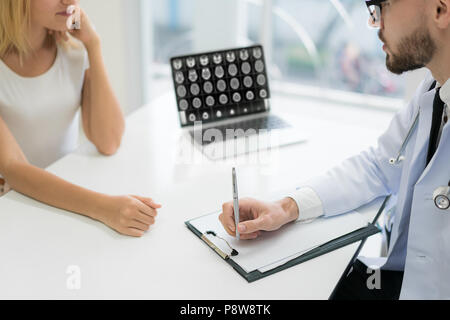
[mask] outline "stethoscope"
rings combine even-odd
[[[448,185],[439,187],[433,192],[433,198],[435,205],[438,209],[444,210],[448,210],[450,207],[450,180]],[[420,110],[419,110],[416,116],[414,121],[409,130],[406,137],[403,142],[396,157],[388,160],[391,165],[397,165],[401,163],[405,158],[403,154],[409,142],[414,131],[417,126],[419,120]]]

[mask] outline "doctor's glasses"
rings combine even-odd
[[[369,27],[374,28],[380,28],[381,24],[381,13],[383,5],[383,2],[386,2],[386,0],[366,0],[366,4],[370,15],[368,23]]]

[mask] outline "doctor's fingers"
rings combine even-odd
[[[270,229],[270,219],[266,216],[259,216],[259,217],[253,220],[249,220],[245,221],[239,223],[238,228],[239,233],[242,235],[249,235],[253,237],[254,235],[259,233],[260,231],[264,231]]]
[[[235,234],[235,230],[233,218],[230,222],[230,218],[226,218],[225,214],[222,212],[219,216],[219,220],[227,233],[232,236],[236,235]]]
[[[255,218],[262,212],[258,201],[254,199],[248,198],[243,199],[239,200],[239,220],[241,221],[250,220]],[[227,202],[222,205],[222,217],[219,216],[219,220],[221,221],[225,228],[230,234],[234,235],[236,226],[235,227],[234,202]]]
[[[222,205],[222,217],[221,222],[233,232],[235,232],[235,222],[234,207],[234,203],[232,202],[227,202]],[[250,218],[248,214],[251,214],[251,210],[249,210],[249,206],[247,205],[245,200],[240,200],[239,203],[239,214],[240,220],[246,220]]]
[[[260,201],[250,198],[244,198],[239,200],[239,212],[240,220],[246,220],[256,218],[259,214],[261,210]],[[231,217],[234,223],[234,202],[230,201],[223,204],[222,209],[225,216]]]
[[[261,231],[256,231],[258,232],[254,232],[246,234],[241,233],[240,235],[240,239],[243,240],[250,240],[255,239],[261,235]]]
[[[227,202],[222,205],[222,212],[219,218],[225,228],[230,235],[234,235],[235,229],[234,215],[234,211],[233,202]]]
[[[234,237],[236,236],[234,224],[234,221],[229,222],[231,221],[226,222],[225,216],[223,213],[219,215],[219,219],[223,226],[225,230],[229,235]],[[260,234],[259,230],[258,232],[254,232],[245,234],[240,234],[240,239],[245,240],[253,239],[257,238]]]

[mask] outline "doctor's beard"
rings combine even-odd
[[[410,35],[402,38],[397,47],[397,53],[386,52],[386,66],[389,71],[395,74],[401,74],[405,72],[415,70],[426,66],[432,59],[436,50],[436,45],[427,28],[423,26],[421,26]],[[385,44],[386,42],[383,35],[380,30],[378,36]]]

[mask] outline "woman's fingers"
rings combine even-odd
[[[153,208],[154,209],[158,209],[162,207],[161,205],[154,202],[152,198],[137,196],[138,195],[133,195],[131,196],[139,200],[148,206]]]
[[[130,220],[128,224],[128,228],[135,228],[142,231],[147,231],[149,229],[149,225],[148,225],[137,220]]]
[[[144,231],[134,228],[126,228],[123,233],[123,234],[134,237],[142,237],[144,235]]]
[[[154,217],[149,216],[140,212],[139,211],[135,219],[139,221],[148,225],[152,225],[156,222],[155,221]]]
[[[147,205],[138,199],[137,200],[139,201],[136,201],[137,207],[138,209],[141,213],[150,217],[156,217],[157,215],[157,211],[153,208]]]

